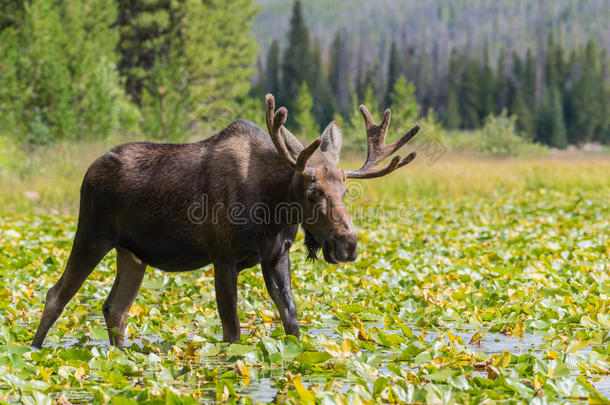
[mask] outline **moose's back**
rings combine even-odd
[[[248,208],[259,202],[270,204],[287,197],[278,192],[278,183],[290,183],[292,171],[282,170],[283,164],[270,139],[260,128],[246,121],[236,121],[219,133],[201,142],[184,144],[130,143],[118,146],[94,162],[85,176],[81,191],[81,206],[79,224],[86,231],[101,234],[130,251],[140,259],[151,266],[170,271],[192,270],[207,264],[220,255],[246,259],[256,254],[256,242],[264,231],[260,225],[252,223],[247,216]],[[231,206],[245,208],[240,212],[230,212]]]

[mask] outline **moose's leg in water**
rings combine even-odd
[[[300,334],[296,308],[291,291],[291,282],[290,263],[287,251],[279,257],[271,260],[262,261],[261,265],[266,287],[280,314],[286,335],[292,335],[299,337]]]
[[[108,297],[103,306],[103,312],[109,336],[110,344],[120,347],[123,346],[124,333],[129,310],[132,305],[139,290],[145,273],[146,265],[139,260],[130,251],[117,247],[117,274],[113,285]]]
[[[65,269],[59,280],[47,293],[43,314],[35,336],[31,345],[40,349],[49,330],[63,311],[66,305],[79,289],[85,280],[95,267],[108,252],[112,247],[112,243],[105,241],[98,241],[86,231],[81,230],[77,230],[73,246]]]
[[[228,342],[234,342],[240,339],[240,324],[237,309],[237,285],[238,271],[235,263],[219,262],[215,262],[214,267],[215,287],[217,306],[223,329],[223,341]]]

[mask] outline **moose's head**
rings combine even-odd
[[[325,261],[332,263],[355,261],[357,254],[357,236],[350,216],[343,204],[343,199],[346,193],[345,181],[349,178],[362,179],[381,177],[411,162],[416,156],[415,151],[403,159],[396,155],[385,168],[375,169],[378,164],[396,152],[414,136],[418,133],[420,127],[416,125],[402,137],[390,145],[385,145],[385,140],[391,117],[390,109],[386,109],[381,125],[376,125],[368,109],[362,104],[359,108],[364,118],[367,135],[367,157],[363,166],[358,170],[345,170],[337,168],[342,144],[342,133],[338,124],[334,121],[329,124],[321,135],[305,147],[284,127],[287,117],[287,111],[284,106],[275,111],[275,98],[270,93],[266,97],[266,120],[269,133],[278,152],[295,172],[290,190],[290,198],[302,208],[301,222],[305,232],[305,241],[311,259],[315,259],[318,249],[322,249]]]

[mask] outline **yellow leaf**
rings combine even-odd
[[[307,404],[314,404],[315,402],[315,398],[313,394],[303,386],[301,378],[301,376],[297,376],[293,381],[293,383],[297,392],[297,393],[302,401]]]
[[[510,364],[511,358],[511,354],[506,350],[504,350],[504,352],[494,359],[493,364],[496,367],[504,368],[508,366]]]
[[[51,370],[50,368],[48,372],[43,366],[39,366],[38,369],[42,378],[44,382],[48,381],[51,375]]]
[[[247,366],[242,360],[238,360],[235,364],[235,370],[236,374],[237,374],[244,377],[251,377],[251,375]]]

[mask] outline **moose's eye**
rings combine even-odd
[[[318,201],[322,198],[323,194],[319,189],[311,189],[307,190],[306,195],[307,199],[311,202],[314,203]]]

